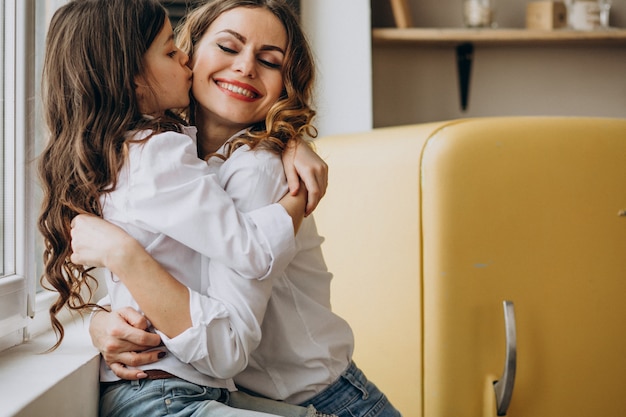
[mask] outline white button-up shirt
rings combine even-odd
[[[159,332],[170,354],[156,364],[146,365],[143,369],[162,369],[196,384],[234,389],[232,376],[246,367],[249,353],[258,345],[261,335],[259,314],[255,306],[260,295],[264,299],[271,291],[271,277],[275,270],[283,271],[294,254],[295,246],[292,221],[282,206],[274,204],[241,214],[205,162],[197,158],[194,128],[186,128],[186,134],[167,132],[155,135],[145,142],[128,141],[128,158],[119,175],[116,190],[102,196],[104,218],[122,227],[143,245],[147,251],[190,291],[190,308],[193,326],[175,338],[169,339]],[[106,279],[112,309],[129,306],[140,310],[132,296],[120,280],[108,273]],[[101,380],[110,381],[118,379],[102,361]],[[140,139],[147,136],[148,132],[142,132],[134,137]]]
[[[268,278],[273,284],[269,298],[263,299],[266,294],[259,293],[257,311],[261,312],[267,305],[262,326],[262,337],[257,349],[253,351],[247,368],[234,378],[237,384],[271,398],[283,400],[292,403],[300,403],[312,397],[334,382],[349,365],[352,357],[354,343],[351,329],[347,322],[332,312],[330,302],[330,286],[332,274],[328,272],[321,250],[323,238],[318,234],[313,216],[304,219],[296,237],[296,253],[291,256],[289,264],[282,270],[275,268]],[[288,190],[281,159],[278,155],[264,150],[249,151],[247,147],[238,148],[226,161],[216,158],[209,159],[210,168],[217,174],[220,183],[243,212],[250,212],[278,201]],[[212,283],[220,279],[212,277]]]

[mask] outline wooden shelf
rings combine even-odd
[[[590,31],[579,31],[563,29],[547,31],[520,29],[486,29],[444,28],[374,28],[372,33],[374,45],[397,45],[454,46],[465,43],[471,43],[475,45],[574,45],[605,45],[626,46],[626,29],[614,29]]]
[[[472,64],[475,46],[559,46],[568,46],[601,45],[622,47],[626,46],[626,29],[615,29],[588,31],[579,31],[564,29],[549,31],[518,29],[505,29],[427,28],[375,28],[372,32],[372,41],[374,45],[391,46],[408,46],[453,47],[456,51],[457,65],[459,80],[459,89],[461,109],[466,110],[468,103],[468,97]]]
[[[373,45],[391,46],[398,45],[440,47],[453,47],[456,51],[459,82],[459,89],[461,109],[466,110],[468,103],[468,97],[472,64],[475,46],[516,46],[565,46],[604,45],[621,47],[626,46],[626,29],[614,29],[590,31],[561,30],[547,31],[520,29],[472,29],[458,28],[454,29],[438,28],[374,28],[372,34]]]

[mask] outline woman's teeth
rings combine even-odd
[[[218,82],[218,84],[220,87],[237,94],[239,94],[249,98],[255,98],[256,94],[251,91],[241,87],[233,85],[228,83]]]

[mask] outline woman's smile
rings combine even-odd
[[[239,82],[232,80],[228,81],[224,80],[215,80],[217,86],[231,96],[235,98],[242,99],[248,101],[254,101],[262,96],[260,92],[253,87],[248,84]]]

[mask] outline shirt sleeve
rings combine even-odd
[[[282,273],[293,257],[283,256],[279,265],[275,266],[270,278],[263,280],[250,280],[244,279],[223,263],[213,259],[208,260],[209,284],[207,294],[203,295],[191,293],[190,302],[190,310],[193,326],[185,332],[172,339],[163,339],[166,346],[177,355],[187,355],[180,359],[189,363],[201,372],[215,377],[230,378],[244,370],[248,363],[249,354],[259,345],[261,338],[261,326],[272,291],[273,277]],[[287,183],[283,171],[282,162],[278,156],[266,151],[250,152],[241,147],[222,166],[219,176],[220,183],[233,199],[238,208],[244,212],[254,210],[272,203],[281,198],[287,190]],[[215,299],[225,310],[224,315],[218,316],[212,313]],[[220,332],[219,337],[213,332]]]
[[[202,254],[231,268],[243,277],[253,279],[267,278],[275,266],[275,261],[285,256],[292,257],[295,252],[295,242],[292,220],[282,206],[275,204],[261,206],[245,214],[238,211],[233,201],[220,185],[215,175],[210,173],[208,165],[197,157],[195,141],[187,135],[169,132],[153,136],[144,143],[131,145],[133,149],[130,154],[129,183],[126,212],[132,221],[151,231],[165,234]]]

